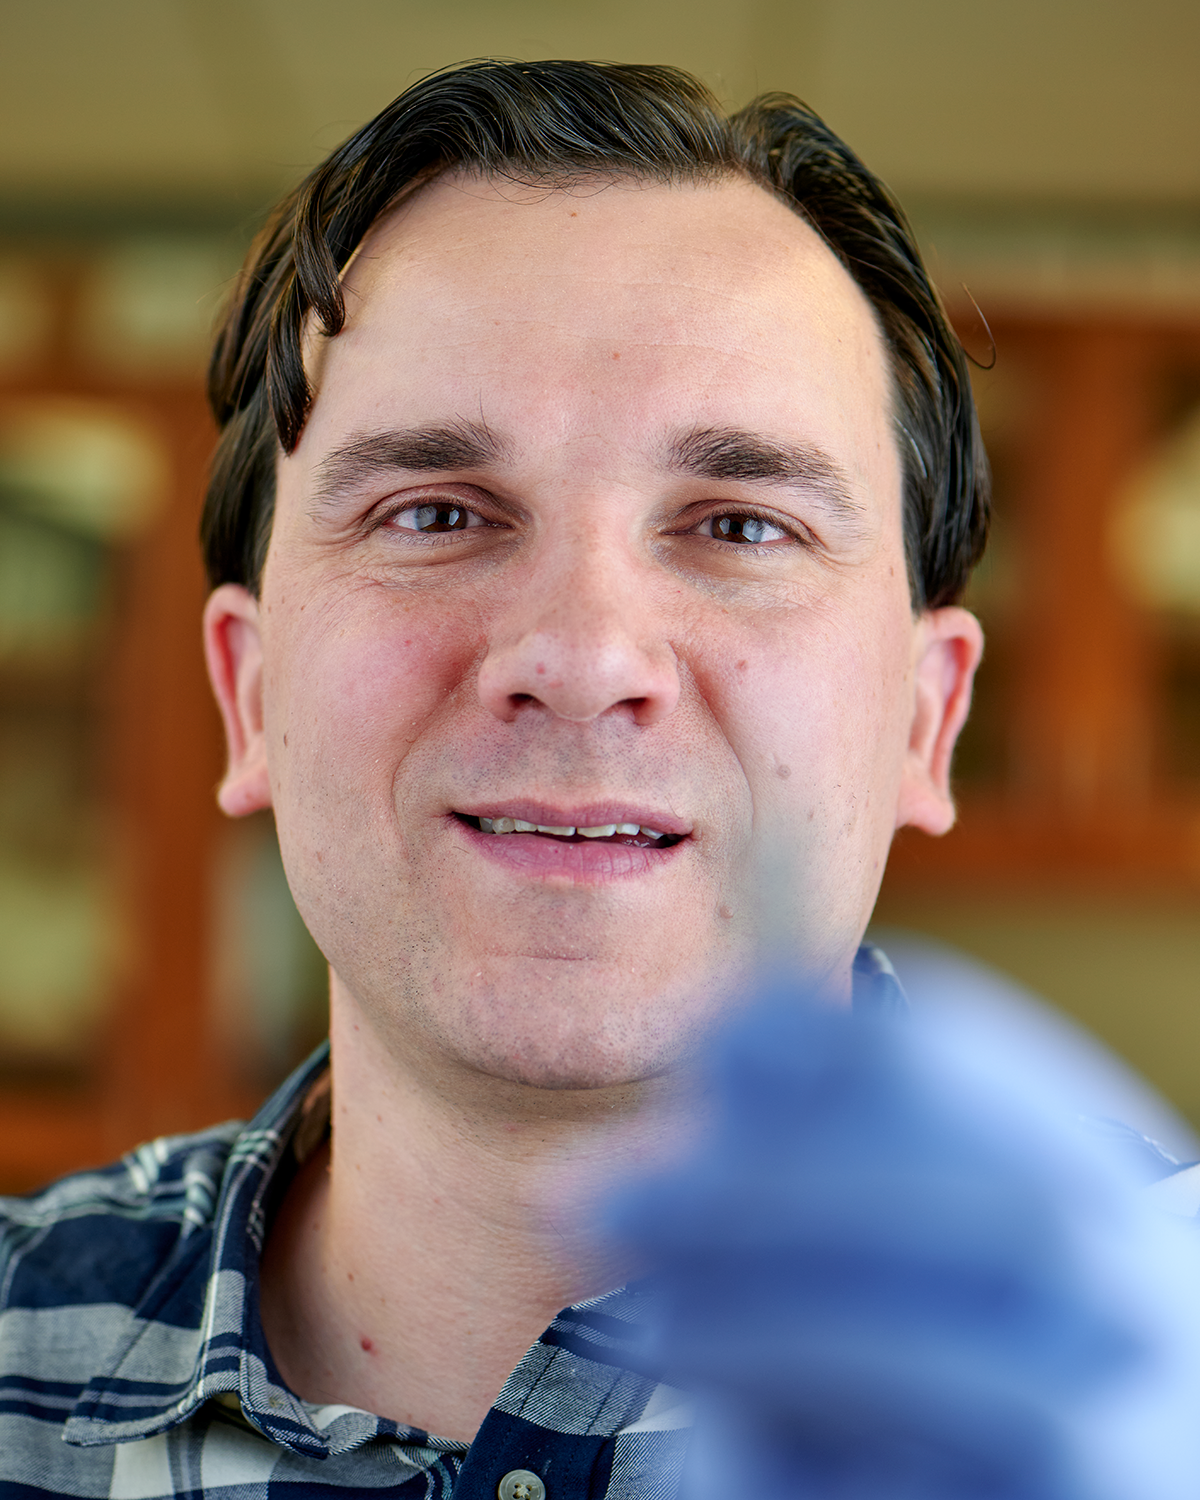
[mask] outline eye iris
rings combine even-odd
[[[452,505],[427,505],[416,508],[415,515],[416,529],[427,532],[443,532],[464,529],[467,525],[468,514],[463,508]]]
[[[756,517],[745,515],[732,515],[717,518],[714,524],[714,532],[719,538],[733,542],[746,543],[760,542],[764,539],[767,523]]]

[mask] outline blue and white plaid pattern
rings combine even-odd
[[[522,1467],[545,1476],[548,1500],[669,1500],[681,1463],[686,1419],[678,1396],[628,1369],[628,1358],[643,1318],[644,1294],[621,1290],[563,1312],[513,1372],[470,1449],[348,1406],[307,1404],[286,1388],[273,1365],[259,1322],[257,1280],[267,1195],[276,1172],[286,1165],[305,1099],[328,1065],[324,1046],[270,1099],[254,1121],[144,1145],[113,1167],[66,1178],[32,1199],[0,1201],[0,1500],[90,1497],[139,1500],[301,1500],[356,1489],[412,1500],[492,1500],[503,1474]]]
[[[133,1500],[299,1500],[353,1489],[418,1500],[494,1500],[500,1478],[517,1468],[543,1475],[549,1500],[670,1500],[676,1491],[687,1430],[686,1406],[679,1394],[636,1373],[633,1351],[646,1314],[646,1293],[625,1288],[563,1311],[512,1373],[470,1448],[347,1406],[304,1403],[285,1386],[274,1367],[259,1320],[257,1281],[268,1199],[295,1158],[293,1143],[329,1064],[324,1046],[287,1081],[248,1126],[232,1124],[143,1146],[110,1168],[69,1177],[30,1199],[0,1200],[0,1500],[93,1497]],[[884,955],[864,947],[855,964],[855,1007],[889,1010],[905,1005]]]

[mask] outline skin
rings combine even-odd
[[[831,253],[799,218],[754,184],[593,184],[557,191],[451,177],[425,187],[374,228],[346,273],[347,328],[307,350],[316,399],[298,449],[279,460],[276,518],[259,598],[227,584],[209,600],[205,645],[231,748],[220,804],[233,815],[272,805],[296,903],[331,964],[334,1114],[333,1153],[302,1172],[272,1231],[264,1260],[263,1323],[284,1375],[308,1399],[346,1401],[451,1436],[470,1438],[512,1366],[561,1305],[618,1283],[629,1270],[597,1251],[583,1212],[600,1176],[662,1157],[700,1107],[688,1088],[687,1060],[766,947],[785,956],[835,1003],[849,999],[850,969],[898,825],[940,833],[953,822],[948,766],[982,644],[976,621],[959,608],[912,614],[902,550],[899,470],[886,354],[870,307]],[[584,827],[628,820],[670,832],[677,843],[647,850],[477,831],[472,814]],[[432,428],[492,442],[492,451],[456,452],[362,440]],[[735,478],[714,457],[712,434],[741,434]],[[460,530],[422,531],[430,515],[467,522]]]

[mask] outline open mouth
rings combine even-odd
[[[648,826],[632,823],[609,824],[592,827],[547,826],[509,817],[491,818],[456,814],[460,821],[484,834],[500,837],[516,834],[533,835],[562,842],[579,843],[605,843],[642,848],[666,849],[678,844],[685,835],[667,834]]]

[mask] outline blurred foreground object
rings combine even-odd
[[[1190,1123],[1120,1055],[1071,1016],[1007,974],[954,947],[900,928],[872,927],[867,936],[885,951],[915,1012],[932,1018],[947,1010],[953,1019],[968,1014],[983,1024],[1002,1028],[1009,1048],[1040,1058],[1042,1066],[1056,1069],[1057,1101],[1074,1112],[1100,1120],[1117,1121],[1152,1142],[1168,1157],[1154,1170],[1149,1148],[1139,1153],[1149,1181],[1181,1163],[1200,1161],[1200,1141]]]
[[[1200,1482],[1200,1242],[1139,1190],[1138,1181],[1058,1102],[1076,1091],[1063,1057],[1039,1058],[997,1018],[941,1016],[903,1021],[817,1010],[781,986],[721,1037],[714,1054],[715,1133],[688,1165],[632,1192],[618,1209],[618,1231],[662,1271],[663,1303],[647,1354],[665,1379],[698,1395],[697,1420],[686,1491],[689,1500],[729,1495],[983,1500],[1194,1500]]]

